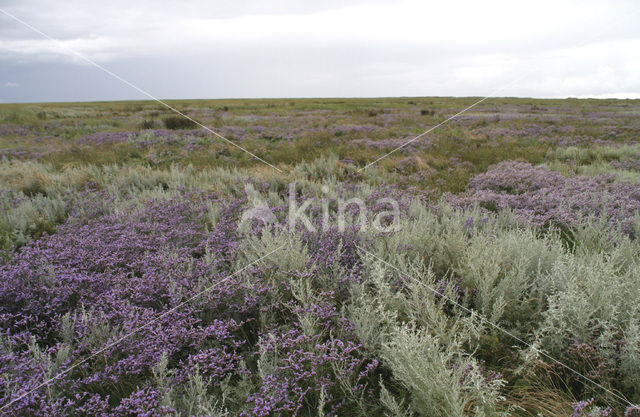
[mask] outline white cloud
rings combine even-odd
[[[640,27],[636,26],[635,3],[623,0],[610,2],[545,0],[528,4],[503,0],[485,2],[467,1],[452,2],[412,0],[392,1],[311,2],[287,0],[271,2],[248,0],[180,3],[173,1],[141,0],[137,2],[118,0],[109,3],[74,0],[68,3],[12,2],[5,8],[62,42],[63,48],[4,17],[0,30],[0,68],[20,66],[45,73],[48,66],[62,64],[73,72],[73,65],[86,64],[64,50],[67,46],[109,67],[125,67],[125,78],[143,78],[147,89],[161,96],[199,97],[240,96],[303,96],[326,95],[359,96],[394,95],[480,95],[489,93],[525,72],[532,73],[502,94],[562,97],[615,92],[640,92]],[[170,80],[181,83],[182,91],[170,90]],[[100,98],[100,85],[95,85],[96,99]],[[38,76],[28,82],[35,87]],[[215,81],[206,74],[215,74]]]
[[[20,85],[19,83],[13,82],[5,82],[4,85],[4,87],[11,88],[19,87]]]

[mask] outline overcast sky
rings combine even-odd
[[[0,8],[63,43],[62,47],[0,12],[0,102],[106,100],[147,98],[141,93],[68,52],[65,47],[75,50],[158,98],[437,96],[487,96],[499,88],[498,96],[640,98],[640,1],[622,1],[476,1],[415,1],[255,0],[201,1],[123,0],[102,1],[0,0]]]

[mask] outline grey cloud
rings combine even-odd
[[[456,15],[440,16],[419,5],[422,15],[412,15],[404,2],[315,2],[277,1],[197,2],[139,1],[46,3],[43,2],[0,1],[1,6],[156,96],[166,98],[468,95],[485,95],[527,71],[527,77],[502,94],[544,97],[622,95],[640,95],[640,57],[634,51],[640,50],[640,32],[629,12],[634,4],[623,0],[605,8],[597,2],[565,4],[557,14],[528,7],[520,11],[513,3],[487,4],[478,9],[477,3],[462,3]],[[0,79],[20,84],[20,88],[1,88],[0,97],[7,101],[144,99],[138,92],[97,69],[67,55],[26,28],[0,15]]]

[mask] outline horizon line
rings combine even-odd
[[[348,100],[395,99],[476,99],[482,96],[467,95],[469,96],[443,96],[439,95],[429,96],[405,96],[327,96],[283,97],[235,97],[213,98],[162,98],[163,101],[221,101],[272,100],[333,100],[338,99]],[[121,99],[105,100],[101,99],[91,100],[60,100],[38,101],[4,101],[0,97],[0,105],[42,104],[67,104],[84,103],[88,104],[95,103],[114,103],[137,102],[154,102],[154,100],[148,99]],[[637,97],[618,97],[580,96],[548,97],[518,96],[499,96],[491,97],[491,99],[518,99],[541,100],[630,100],[640,100],[640,92]]]

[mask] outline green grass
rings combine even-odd
[[[381,161],[378,165],[389,174],[399,174],[398,181],[402,184],[443,192],[459,192],[465,189],[470,178],[493,164],[506,160],[521,160],[536,163],[559,161],[563,164],[577,157],[580,165],[594,165],[619,159],[637,148],[624,147],[614,151],[589,147],[596,140],[607,139],[613,144],[637,139],[640,100],[555,100],[496,98],[488,100]],[[397,98],[283,99],[169,100],[168,104],[217,131],[229,128],[245,131],[244,137],[229,136],[230,140],[285,171],[298,163],[329,155],[352,160],[360,167],[367,164],[475,102],[478,98],[416,97]],[[200,141],[197,151],[185,150],[185,142],[157,143],[142,147],[133,143],[95,144],[79,142],[79,138],[99,132],[130,132],[135,136],[148,120],[157,129],[164,128],[163,121],[179,120],[177,115],[159,103],[150,101],[123,101],[118,102],[10,104],[0,104],[0,128],[10,130],[0,137],[0,155],[27,154],[21,157],[50,163],[57,169],[71,166],[94,165],[137,165],[164,168],[175,164],[203,169],[218,167],[250,167],[261,163],[241,150],[210,134]],[[577,147],[567,148],[562,142],[577,137],[586,138]],[[29,134],[17,134],[9,128],[29,128]],[[581,172],[606,172],[604,168],[592,168]],[[178,129],[176,135],[186,132]]]

